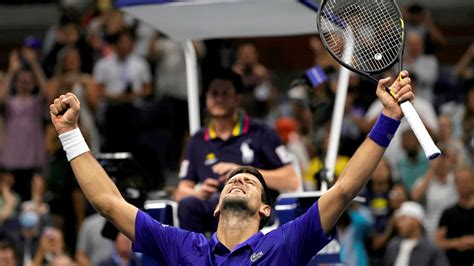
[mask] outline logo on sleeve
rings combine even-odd
[[[261,250],[260,252],[252,254],[250,258],[250,260],[252,263],[256,261],[262,257],[263,256],[263,252]]]
[[[245,141],[241,143],[240,149],[242,156],[242,162],[245,164],[249,164],[253,162],[254,160],[254,152],[250,147],[249,143]]]
[[[283,164],[290,163],[292,162],[292,156],[288,151],[286,147],[283,145],[279,145],[275,150],[276,153]]]
[[[183,160],[180,166],[179,175],[180,178],[184,178],[188,173],[189,163],[190,163],[189,160]]]

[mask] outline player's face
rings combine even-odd
[[[206,106],[211,116],[216,118],[221,117],[232,117],[239,104],[240,98],[235,89],[231,81],[219,79],[216,79],[212,81],[206,94]]]
[[[216,213],[226,209],[226,206],[231,206],[246,212],[250,215],[254,215],[258,213],[262,216],[269,216],[271,210],[270,206],[263,203],[262,198],[263,188],[259,180],[251,174],[247,173],[241,173],[234,176],[227,181],[221,193],[220,200],[217,208],[216,209]]]
[[[227,181],[225,186],[222,192],[224,194],[224,198],[240,198],[252,201],[252,202],[261,203],[261,199],[262,187],[258,179],[252,175],[248,173],[242,173],[234,176]]]

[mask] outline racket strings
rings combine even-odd
[[[400,39],[393,36],[399,36],[397,30],[400,26],[395,23],[393,16],[398,17],[397,11],[392,9],[392,15],[385,5],[387,4],[375,2],[367,8],[361,8],[362,17],[370,23],[371,23],[369,36],[367,31],[361,31],[358,39],[370,44],[362,49],[358,49],[359,56],[355,58],[361,58],[360,61],[361,67],[369,63],[371,69],[380,69],[388,65],[397,57],[399,45],[401,44]],[[386,34],[378,34],[381,26],[384,28]],[[382,55],[381,59],[377,60],[374,56],[378,54]],[[378,10],[380,12],[374,12],[374,10]],[[384,52],[389,56],[384,56]],[[364,21],[362,24],[367,25]],[[373,31],[378,30],[377,33]]]
[[[353,1],[339,1],[329,0],[321,11],[320,22],[320,27],[329,49],[334,55],[347,64],[362,71],[370,72],[382,70],[386,68],[395,61],[403,44],[403,29],[400,24],[400,16],[397,8],[392,2],[375,0],[369,1],[365,0]],[[353,49],[351,58],[344,58],[347,46]]]

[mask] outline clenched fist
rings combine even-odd
[[[76,96],[72,93],[67,93],[66,95],[62,95],[55,99],[53,103],[50,106],[50,113],[52,122],[58,134],[62,134],[72,130],[78,127],[78,121],[80,106],[80,102]]]

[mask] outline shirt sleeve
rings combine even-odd
[[[135,224],[135,239],[133,243],[133,251],[142,253],[151,256],[159,262],[159,265],[177,265],[183,252],[191,251],[195,248],[193,247],[202,245],[206,240],[204,236],[199,234],[183,230],[170,226],[164,225],[155,220],[143,211],[139,210],[137,213]]]
[[[289,256],[295,259],[295,265],[304,265],[320,250],[335,238],[336,231],[334,227],[329,234],[325,235],[321,225],[318,204],[317,201],[307,212],[294,220],[280,227],[283,235],[284,241],[286,243]]]
[[[178,176],[179,176],[180,180],[188,180],[196,182],[194,183],[199,183],[199,177],[197,173],[196,165],[196,161],[197,161],[193,156],[193,150],[194,142],[192,138],[187,145],[185,150],[184,157],[184,158],[180,165],[180,168]]]
[[[269,164],[268,169],[272,169],[279,168],[287,164],[291,163],[292,159],[291,155],[285,146],[281,142],[277,134],[270,128],[266,128],[263,133],[262,140],[266,140],[261,142],[263,146],[262,149],[265,156]]]

